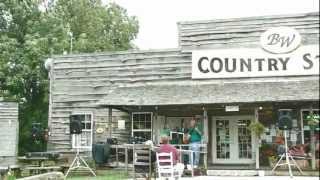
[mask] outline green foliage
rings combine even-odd
[[[114,3],[103,5],[100,0],[57,0],[53,1],[33,0],[1,0],[0,5],[0,96],[8,100],[14,100],[20,102],[19,111],[20,134],[19,141],[19,150],[21,154],[27,151],[37,151],[44,150],[44,143],[34,144],[31,140],[30,130],[32,122],[40,122],[44,128],[47,126],[48,111],[48,79],[44,64],[45,59],[54,54],[73,53],[125,50],[132,48],[131,40],[135,38],[138,32],[138,22],[136,18],[127,15],[126,10]],[[73,34],[72,38],[69,34]]]
[[[248,129],[254,133],[259,139],[263,133],[264,133],[265,129],[264,125],[259,122],[251,122],[248,128]]]
[[[319,120],[320,118],[318,114],[310,113],[307,117],[308,125],[312,126],[310,127],[314,129],[317,127],[319,127]]]

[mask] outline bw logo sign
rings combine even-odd
[[[289,53],[295,50],[300,46],[301,42],[301,37],[299,33],[295,29],[288,27],[276,27],[268,30],[261,35],[260,42],[263,49],[271,53],[276,54],[284,54]]]

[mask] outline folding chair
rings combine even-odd
[[[150,146],[146,145],[138,144],[134,144],[133,147],[133,171],[134,179],[136,179],[138,175],[140,178],[141,176],[147,178],[147,179],[151,179],[152,173],[152,167],[151,150]]]
[[[157,161],[157,167],[159,179],[178,179],[181,177],[182,173],[183,172],[179,172],[173,164],[173,157],[172,152],[168,153],[156,153]]]

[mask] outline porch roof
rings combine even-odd
[[[164,85],[148,85],[142,86],[122,87],[116,88],[99,101],[98,100],[98,105],[105,106],[136,106],[169,105],[198,104],[235,103],[271,102],[294,101],[310,101],[319,100],[319,80],[307,80],[305,81],[260,82],[244,83],[203,84],[196,84],[182,85],[178,84]]]

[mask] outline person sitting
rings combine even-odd
[[[179,172],[177,173],[182,174],[184,169],[184,164],[180,163],[179,158],[179,153],[175,147],[169,144],[169,137],[166,135],[162,135],[161,137],[161,141],[162,143],[158,151],[160,153],[172,153],[172,157],[174,168]]]

